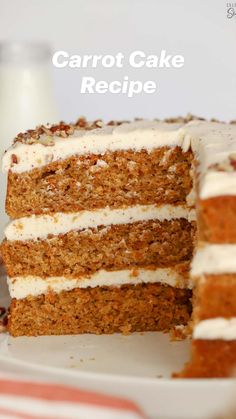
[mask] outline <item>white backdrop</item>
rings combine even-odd
[[[208,117],[216,117],[227,120],[236,117],[236,51],[235,47],[236,35],[236,18],[226,19],[226,1],[220,0],[77,0],[0,0],[0,40],[42,40],[50,42],[54,50],[63,49],[72,54],[114,54],[120,51],[125,54],[135,50],[142,50],[148,53],[159,54],[162,48],[173,54],[182,54],[185,58],[185,66],[181,69],[134,69],[127,67],[119,70],[99,68],[94,70],[80,69],[53,69],[56,92],[62,119],[73,120],[81,113],[89,118],[101,117],[105,119],[141,117],[160,117],[177,115],[189,112]],[[130,99],[121,94],[80,95],[80,84],[82,75],[91,75],[98,79],[112,80],[122,79],[125,74],[131,78],[143,80],[155,80],[158,86],[156,94],[151,95],[142,94]]]

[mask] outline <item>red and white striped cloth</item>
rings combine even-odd
[[[82,390],[77,388],[51,383],[46,383],[15,377],[4,375],[0,375],[0,419],[11,419],[76,419],[140,419],[146,418],[141,411],[133,402],[123,399],[88,391]]]

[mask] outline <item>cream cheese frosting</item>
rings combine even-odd
[[[200,183],[199,190],[199,195],[201,199],[206,199],[219,196],[230,195],[236,196],[236,172],[231,164],[231,159],[236,162],[236,125],[215,122],[195,121],[190,122],[179,130],[179,138],[182,138],[182,145],[183,151],[187,151],[191,148],[199,164]],[[219,170],[215,165],[225,163]]]
[[[193,334],[193,338],[195,339],[218,340],[216,339],[224,340],[228,341],[236,339],[236,317],[231,318],[227,319],[225,318],[219,317],[217,318],[213,318],[200,321],[194,328]]]
[[[218,196],[227,195],[232,196],[236,196],[236,170],[234,173],[230,172],[214,171],[210,171],[205,174],[203,181],[202,179],[201,186],[200,195],[201,199],[207,199],[212,198]]]
[[[192,277],[197,277],[206,274],[219,274],[236,273],[236,244],[207,244],[198,248],[192,262],[191,273]]]
[[[171,268],[159,268],[155,269],[128,269],[116,271],[111,271],[101,270],[88,277],[84,277],[76,279],[70,279],[63,277],[51,277],[43,278],[35,276],[23,276],[7,278],[11,298],[21,299],[31,295],[32,296],[36,296],[47,293],[50,290],[56,293],[60,293],[62,291],[68,291],[76,288],[80,288],[108,286],[119,286],[127,284],[154,283],[160,283],[167,284],[171,286],[177,286],[180,288],[187,288],[188,286],[187,282],[179,272]]]
[[[64,213],[60,212],[53,215],[33,215],[28,217],[24,217],[11,221],[5,229],[5,236],[9,241],[20,240],[28,240],[45,239],[50,234],[55,235],[64,234],[72,230],[81,230],[91,228],[95,228],[99,226],[109,226],[115,224],[123,224],[132,223],[140,221],[156,220],[169,220],[183,218],[193,221],[196,217],[194,209],[190,209],[184,206],[162,205],[163,206],[149,205],[137,205],[131,207],[116,209],[105,208],[91,211],[84,211],[69,213]]]

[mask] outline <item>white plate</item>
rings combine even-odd
[[[234,384],[232,380],[174,380],[170,378],[172,372],[180,370],[184,363],[188,359],[190,342],[188,340],[177,342],[171,342],[167,334],[157,333],[141,333],[128,336],[117,335],[104,335],[100,336],[92,335],[39,337],[35,338],[30,337],[13,338],[6,334],[0,334],[0,367],[1,371],[22,372],[38,377],[43,377],[60,382],[98,391],[130,398],[139,404],[150,418],[207,418],[223,407],[231,397],[231,393],[234,389]],[[6,305],[9,300],[4,278],[2,276],[0,305]]]

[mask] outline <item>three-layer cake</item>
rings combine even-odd
[[[174,122],[138,121],[103,125],[100,120],[90,124],[81,119],[76,125],[61,124],[48,127],[43,126],[19,135],[3,159],[3,169],[8,172],[8,184],[6,211],[12,219],[5,231],[6,238],[1,248],[8,275],[8,283],[12,299],[9,318],[9,331],[13,336],[28,335],[82,333],[104,333],[161,330],[167,331],[178,325],[186,325],[190,319],[192,308],[192,288],[194,293],[193,306],[193,361],[184,369],[183,376],[227,376],[236,362],[236,203],[236,174],[235,170],[236,129],[234,125],[212,122],[179,120]],[[192,275],[189,279],[189,269],[194,253]],[[212,355],[216,350],[217,356],[213,362]],[[196,212],[197,208],[197,236],[196,231]]]

